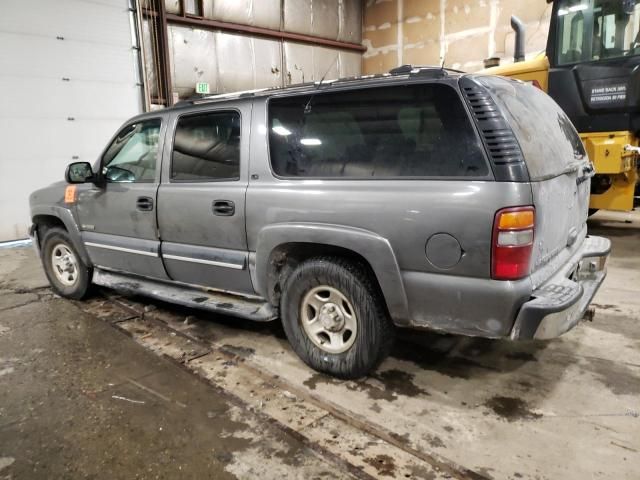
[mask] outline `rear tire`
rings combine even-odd
[[[363,266],[338,257],[320,257],[305,261],[296,267],[286,280],[281,301],[281,316],[286,335],[293,349],[304,362],[315,370],[345,379],[353,379],[363,377],[378,366],[388,354],[393,343],[395,330],[387,311],[381,294],[371,276]]]
[[[54,292],[63,297],[79,300],[85,297],[88,293],[91,281],[91,270],[83,261],[73,245],[67,231],[60,228],[51,228],[46,231],[41,244],[41,258],[46,275]]]

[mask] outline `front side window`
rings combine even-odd
[[[171,181],[205,181],[238,180],[240,176],[240,115],[236,112],[211,112],[202,114],[181,116],[178,121],[174,139],[171,167]]]
[[[154,182],[158,156],[158,147],[161,123],[161,119],[153,119],[128,125],[121,131],[109,147],[103,157],[102,162],[102,175],[110,182]]]
[[[558,65],[595,61],[603,59],[621,57],[640,54],[640,0],[560,0],[557,11],[557,47],[556,60]]]
[[[284,177],[313,177],[382,178],[405,177],[485,177],[489,172],[480,143],[468,118],[458,94],[452,87],[442,84],[420,84],[375,88],[272,99],[269,103],[269,128],[271,164],[275,174]]]

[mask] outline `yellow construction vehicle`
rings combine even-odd
[[[600,209],[629,211],[637,204],[640,124],[640,0],[547,0],[553,7],[546,52],[531,60],[524,61],[524,24],[516,17],[512,17],[511,24],[515,32],[514,64],[484,69],[484,73],[508,76],[531,82],[546,92],[563,108],[574,124],[580,135],[596,171],[591,187],[590,212]]]

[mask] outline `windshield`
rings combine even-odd
[[[620,57],[640,54],[640,0],[559,0],[557,12],[556,61],[558,65],[595,61],[603,59]]]

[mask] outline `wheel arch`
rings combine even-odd
[[[371,273],[382,294],[383,300],[392,319],[398,324],[408,324],[408,310],[407,299],[399,267],[394,253],[388,240],[370,231],[346,226],[304,223],[275,224],[264,228],[258,235],[256,252],[250,256],[253,283],[256,291],[276,306],[279,302],[281,287],[289,273],[301,262],[309,258],[329,255],[350,259],[360,264]]]
[[[36,247],[40,250],[42,240],[48,229],[56,227],[66,230],[76,250],[85,264],[91,266],[92,264],[89,256],[84,246],[79,229],[71,212],[67,209],[55,206],[45,206],[47,207],[32,208],[31,215],[33,226],[37,235],[34,236],[34,241],[37,242]]]

